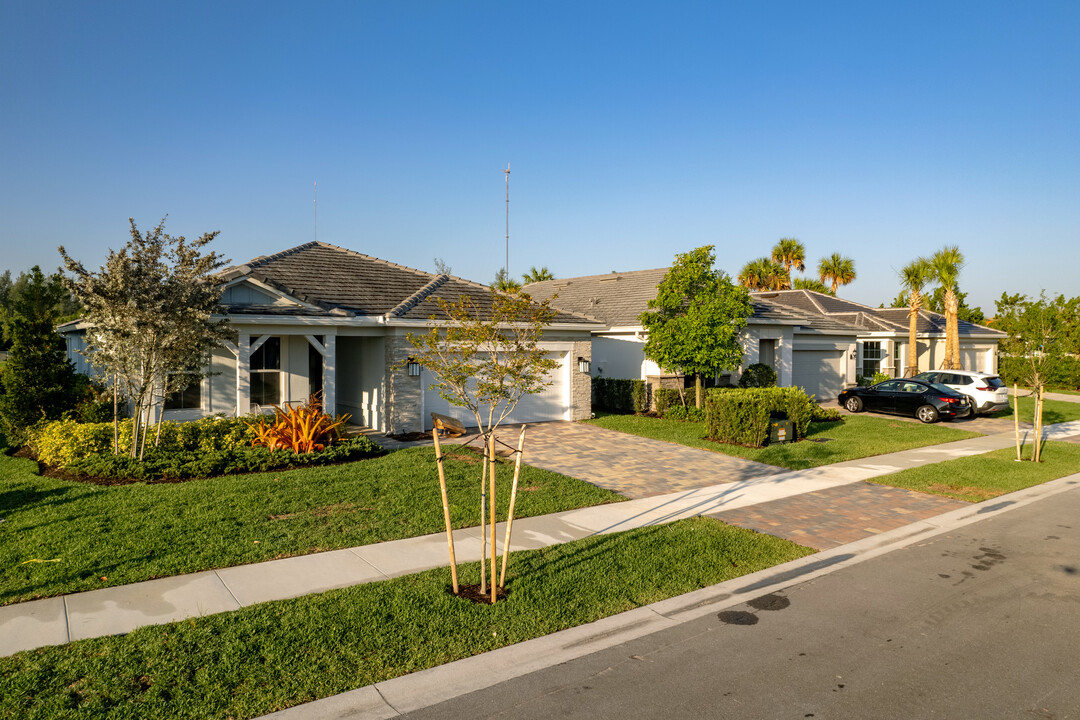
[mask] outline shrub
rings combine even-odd
[[[655,404],[655,411],[662,417],[667,417],[671,408],[684,406],[684,400],[678,389],[666,388],[657,388],[653,390],[653,396]]]
[[[759,447],[764,446],[768,438],[769,419],[772,414],[784,413],[793,423],[796,431],[796,439],[804,438],[812,418],[814,403],[801,388],[786,387],[780,388],[711,389],[706,396],[705,418],[707,425],[707,437],[722,442]]]
[[[256,423],[249,423],[254,436],[251,442],[252,447],[267,447],[271,452],[281,449],[290,449],[296,454],[309,453],[323,450],[341,436],[340,428],[352,417],[346,414],[335,418],[324,412],[316,397],[312,396],[308,402],[294,407],[286,407],[274,406],[275,417],[273,422],[268,422],[265,417],[260,417]]]
[[[696,407],[692,405],[685,406],[681,405],[675,405],[667,410],[663,417],[666,419],[685,422],[705,422],[705,410]]]
[[[113,446],[113,423],[80,423],[71,419],[52,422],[30,430],[28,444],[40,461],[52,466],[65,467],[71,463],[97,453],[111,453]],[[155,448],[157,426],[148,427],[147,451],[153,448],[164,452],[183,451],[208,453],[236,448],[247,444],[253,435],[244,419],[212,417],[184,423],[162,421],[160,439]],[[130,450],[132,437],[132,424],[130,418],[119,421],[119,451],[122,455]]]
[[[138,480],[148,480],[202,478],[248,472],[257,472],[323,465],[356,460],[382,453],[382,448],[367,437],[362,436],[340,441],[321,451],[301,454],[274,452],[264,447],[235,447],[230,449],[209,451],[147,449],[143,461],[109,452],[96,453],[76,460],[65,469],[77,475],[106,478]]]
[[[811,409],[811,422],[829,422],[842,421],[843,417],[837,408],[826,408],[821,406],[813,402]]]
[[[777,380],[777,375],[775,371],[771,366],[760,363],[756,363],[748,366],[740,377],[738,384],[739,388],[763,388],[776,386]]]
[[[644,380],[609,378],[593,378],[592,383],[592,403],[595,410],[624,414],[641,413],[648,409],[648,387]]]

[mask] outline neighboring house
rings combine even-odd
[[[734,382],[748,365],[761,362],[775,368],[780,386],[799,386],[822,401],[832,401],[844,388],[855,384],[857,375],[872,376],[878,370],[894,376],[904,371],[908,328],[906,309],[890,310],[876,309],[810,291],[794,290],[751,294],[753,312],[742,335],[743,363],[738,373],[726,374],[726,382]],[[638,319],[655,293],[668,268],[553,280],[526,285],[524,289],[537,299],[554,298],[553,304],[562,310],[584,314],[602,321],[604,327],[593,332],[592,376],[596,377],[637,378],[661,383],[673,377],[644,357],[645,332]],[[1002,334],[981,326],[960,322],[961,357],[967,368],[996,368],[996,341]],[[944,316],[927,312],[920,314],[921,369],[940,362],[944,346]]]
[[[429,388],[433,381],[427,370],[406,362],[412,351],[407,334],[422,334],[446,319],[434,298],[455,301],[467,294],[482,312],[490,307],[490,288],[452,276],[427,273],[321,242],[311,242],[273,255],[260,257],[220,272],[226,281],[221,310],[234,332],[234,339],[212,353],[204,380],[166,405],[165,419],[187,420],[215,414],[242,415],[280,403],[305,401],[312,392],[322,391],[327,411],[353,414],[353,421],[384,432],[401,433],[431,429],[430,411],[452,415],[471,425],[473,420]],[[594,320],[573,313],[559,312],[539,343],[559,364],[548,376],[552,384],[541,394],[525,396],[508,419],[512,422],[583,419],[591,416],[590,377],[579,371],[579,359],[590,360],[591,331],[600,327]],[[82,371],[88,372],[86,359],[76,352],[84,347],[85,324],[77,322],[60,327],[68,342],[68,355]]]

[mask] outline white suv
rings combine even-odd
[[[1007,388],[999,376],[987,373],[961,370],[941,370],[919,373],[914,379],[941,384],[967,396],[975,414],[989,414],[1009,407],[1009,397]]]

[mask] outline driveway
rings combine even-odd
[[[528,425],[524,455],[525,464],[577,478],[633,499],[659,495],[774,475],[789,471],[782,468],[672,443],[635,436],[582,423],[556,421]],[[517,444],[521,426],[509,426],[498,429],[497,437],[503,444],[498,446],[497,453],[507,456]],[[443,441],[458,444],[471,441],[478,448],[474,428],[465,437]],[[410,444],[431,445],[431,440]]]

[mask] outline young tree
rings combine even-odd
[[[57,309],[67,294],[57,274],[46,277],[36,265],[27,276],[20,292],[11,294],[4,319],[6,333],[12,340],[10,356],[2,371],[2,392],[0,396],[0,421],[9,440],[21,441],[26,429],[38,421],[59,419],[64,412],[74,409],[80,399],[76,394],[77,383],[74,368],[67,359],[65,343],[55,330]]]
[[[164,219],[151,231],[140,233],[133,219],[129,219],[131,240],[119,252],[110,250],[105,266],[92,273],[60,248],[65,267],[72,276],[64,281],[84,308],[83,318],[91,325],[87,333],[87,357],[134,405],[133,443],[129,453],[133,458],[145,448],[147,428],[154,408],[168,395],[201,378],[205,356],[229,336],[225,320],[213,320],[222,292],[222,283],[213,273],[227,263],[215,252],[204,251],[218,233],[206,233],[190,243],[183,236],[173,237],[164,232]]]
[[[1035,443],[1031,460],[1041,461],[1042,429],[1042,401],[1048,379],[1070,349],[1071,334],[1076,324],[1076,306],[1061,295],[1049,300],[1044,292],[1036,302],[1021,294],[1009,295],[1003,293],[996,305],[995,327],[1008,335],[998,343],[1003,354],[1019,359],[1018,381],[1031,388],[1035,404],[1034,423]],[[1019,399],[1017,398],[1017,413],[1019,409]]]
[[[483,566],[487,536],[485,532],[485,496],[490,505],[491,549],[491,601],[496,599],[495,488],[495,431],[525,395],[539,393],[551,383],[546,376],[558,365],[539,344],[543,332],[555,316],[549,300],[537,303],[520,291],[500,292],[492,290],[489,307],[480,308],[468,295],[453,303],[436,299],[447,320],[432,317],[434,327],[425,335],[408,334],[408,339],[415,349],[414,360],[429,370],[437,380],[430,386],[451,404],[465,409],[473,415],[484,441],[485,464],[480,489],[482,550],[480,593],[486,593],[486,577]],[[515,470],[504,550],[502,586],[504,581],[518,474]],[[452,565],[454,559],[448,512],[444,496],[444,508]],[[519,468],[523,450],[524,430],[516,456]],[[456,585],[456,566],[453,570]]]
[[[931,279],[932,269],[928,260],[920,257],[914,260],[902,268],[900,272],[902,286],[907,292],[907,300],[909,324],[908,364],[904,372],[904,377],[914,377],[918,372],[918,362],[917,323],[923,300],[922,290]]]
[[[753,311],[747,290],[732,283],[726,273],[714,269],[715,258],[711,244],[674,257],[675,262],[659,285],[657,297],[648,303],[649,310],[640,315],[640,321],[648,334],[644,354],[663,368],[695,375],[696,407],[702,407],[703,397],[702,376],[737,369],[742,362],[742,348],[738,338]]]
[[[820,260],[818,267],[821,283],[830,285],[830,294],[835,295],[839,286],[849,284],[855,280],[856,276],[853,260],[836,253]]]

